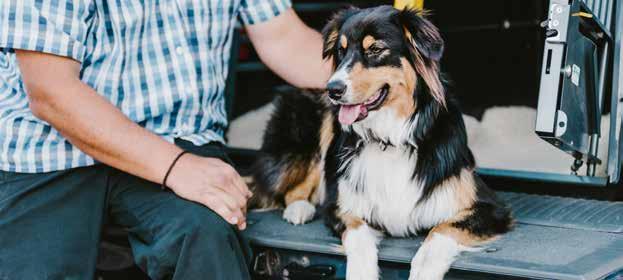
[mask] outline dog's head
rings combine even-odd
[[[390,6],[381,6],[367,9],[350,8],[337,13],[323,30],[324,44],[323,55],[324,59],[332,59],[334,63],[334,72],[327,84],[329,98],[334,105],[339,106],[338,119],[342,125],[362,125],[366,123],[379,122],[372,119],[382,116],[392,115],[397,121],[406,121],[414,115],[418,102],[416,87],[422,87],[432,102],[445,106],[445,95],[439,72],[439,63],[443,50],[443,41],[436,27],[423,16],[423,12],[409,9],[400,11]]]

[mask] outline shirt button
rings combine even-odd
[[[180,46],[176,48],[176,52],[178,55],[182,55],[184,52],[184,48]]]

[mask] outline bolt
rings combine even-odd
[[[566,78],[571,77],[572,73],[572,69],[571,66],[568,65],[566,66],[565,67],[561,69],[561,73],[566,77],[568,77]]]
[[[485,252],[488,253],[493,253],[499,251],[499,249],[494,247],[489,247],[485,249]]]

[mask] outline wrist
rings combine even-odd
[[[184,150],[171,143],[164,141],[162,141],[164,145],[163,145],[149,149],[146,151],[149,155],[149,151],[156,151],[146,157],[150,159],[145,161],[147,165],[143,168],[148,172],[144,178],[157,184],[162,185],[165,176],[174,159]],[[167,178],[167,184],[171,185],[171,178]]]
[[[161,185],[162,190],[164,190],[172,188],[168,185],[170,176],[173,171],[173,170],[181,159],[181,158],[190,153],[188,151],[182,150],[183,151],[179,152],[171,162],[163,178]]]
[[[196,161],[198,156],[191,153],[186,153],[179,158],[172,168],[167,179],[166,184],[167,188],[168,188],[175,192],[184,185],[188,185],[193,176],[192,171],[194,169],[193,166],[196,168],[198,164]],[[173,163],[173,160],[180,154],[175,154],[174,157],[169,160],[169,163]],[[181,149],[179,153],[183,152]],[[166,169],[164,174],[166,176]]]

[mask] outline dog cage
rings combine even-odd
[[[619,178],[619,155],[616,128],[620,121],[618,114],[619,93],[610,86],[614,74],[620,71],[610,72],[614,59],[612,54],[613,36],[611,32],[614,1],[605,0],[599,1],[567,1],[551,0],[549,7],[547,20],[543,22],[543,27],[546,28],[544,54],[539,94],[538,111],[535,130],[540,137],[573,156],[574,160],[570,170],[582,182],[602,184],[607,181],[617,182]],[[601,124],[604,102],[610,102],[610,126],[608,131],[601,131]],[[599,140],[604,132],[610,135],[607,147],[599,147]],[[597,165],[608,166],[603,177],[596,176]],[[587,166],[584,177],[577,174],[579,167],[585,162]],[[599,148],[610,149],[605,158],[600,158],[598,152]]]

